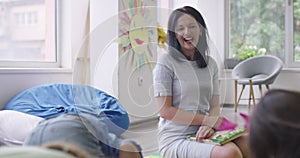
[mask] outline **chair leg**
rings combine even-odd
[[[261,97],[263,96],[262,89],[262,85],[259,85],[259,89]]]
[[[245,88],[245,85],[242,85],[242,89],[239,95],[239,97],[237,102],[238,104],[242,96],[242,94]]]
[[[250,92],[252,97],[253,105],[255,105],[255,100],[254,91],[253,87],[252,80],[250,80]],[[250,108],[250,107],[249,106],[249,108]]]
[[[249,86],[249,92],[248,105],[248,109],[250,109],[251,99],[252,99],[251,86]]]
[[[238,111],[237,110],[237,103],[238,105],[237,100],[237,80],[234,80],[234,112]]]
[[[269,85],[265,85],[268,91],[269,89],[270,91]]]
[[[234,100],[235,98],[234,108],[234,112],[237,112],[237,107],[239,103],[243,92],[245,87],[245,85],[242,85],[242,89],[239,95],[239,97],[237,97],[237,82],[235,82],[235,95]]]

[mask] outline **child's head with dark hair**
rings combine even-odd
[[[260,101],[253,112],[250,122],[250,147],[253,152],[253,156],[256,158],[296,158],[300,157],[300,102],[300,94],[299,92],[284,90],[269,90]]]

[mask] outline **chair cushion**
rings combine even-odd
[[[88,113],[96,116],[108,125],[109,131],[118,135],[122,134],[129,126],[129,118],[127,113],[118,100],[104,92],[98,89],[85,85],[61,84],[48,84],[31,88],[23,91],[15,96],[5,105],[4,110],[14,110],[44,118],[46,119],[58,116],[58,115],[66,113],[69,114],[73,114]]]
[[[238,84],[250,85],[248,84],[250,84],[249,79],[253,80],[252,81],[253,86],[254,85],[263,84],[268,77],[268,75],[264,74],[259,74],[255,75],[248,79],[240,79],[238,80]]]
[[[254,85],[263,84],[272,84],[275,80],[279,74],[282,69],[283,65],[282,61],[278,57],[270,55],[264,55],[262,56],[258,56],[250,58],[247,59],[235,66],[233,70],[232,71],[232,77],[233,79],[237,79],[239,84],[245,84],[243,85],[249,84],[249,79],[251,78],[253,82]]]

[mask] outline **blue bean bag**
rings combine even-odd
[[[110,132],[114,133],[118,136],[128,129],[129,125],[129,119],[128,114],[122,106],[117,99],[98,89],[85,85],[63,84],[48,84],[34,87],[26,90],[20,93],[15,96],[4,106],[3,110],[13,110],[37,116],[47,119],[66,113],[69,114],[74,114],[87,113],[92,114],[96,116],[100,119],[107,124]]]

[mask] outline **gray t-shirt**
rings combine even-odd
[[[196,61],[191,61],[187,60],[185,56],[181,53],[177,51],[172,51],[174,52],[162,54],[159,59],[153,71],[154,93],[155,96],[172,96],[172,102],[173,106],[183,110],[194,112],[194,113],[207,114],[210,106],[210,102],[212,95],[219,95],[218,78],[218,67],[215,61],[212,57],[209,57],[208,62],[208,66],[205,68],[198,68]],[[169,145],[173,142],[179,139],[184,139],[187,134],[195,133],[200,126],[189,126],[175,123],[166,119],[160,118],[159,127],[159,132],[158,134],[159,138],[160,148]]]

